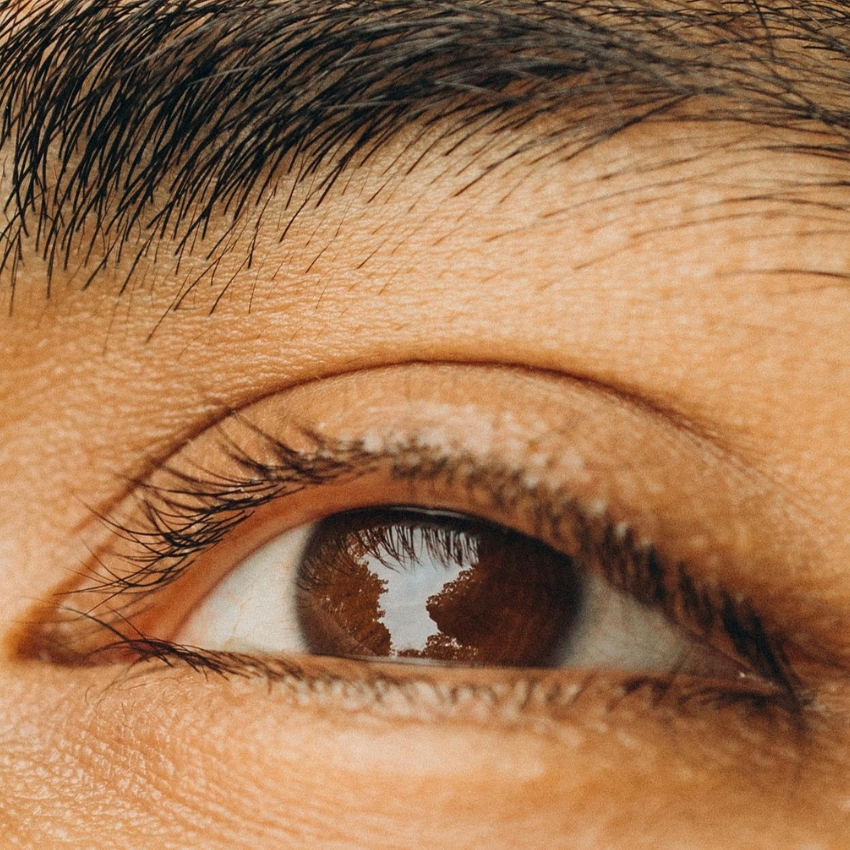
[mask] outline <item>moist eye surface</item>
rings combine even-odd
[[[670,675],[678,673],[731,682],[751,679],[751,664],[718,650],[711,639],[690,634],[661,610],[617,589],[589,566],[587,554],[560,551],[515,530],[473,515],[409,506],[380,505],[331,514],[316,523],[289,529],[249,555],[191,612],[174,637],[175,645],[282,657],[291,654],[469,667],[605,669]],[[636,566],[644,553],[635,549],[631,554]]]
[[[306,548],[297,579],[297,615],[308,650],[314,654],[431,660],[489,666],[539,666],[551,663],[582,602],[582,590],[571,558],[525,536],[493,524],[446,513],[398,510],[368,510],[343,513],[319,523]]]

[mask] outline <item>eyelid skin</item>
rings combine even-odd
[[[60,609],[44,616],[41,627],[22,641],[22,654],[75,663],[92,660],[115,636],[93,624],[104,623],[143,656],[167,656],[166,645],[147,626],[156,621],[163,636],[188,612],[174,600],[197,599],[253,548],[287,528],[351,506],[395,502],[473,511],[558,545],[558,510],[569,526],[568,505],[604,525],[610,515],[629,525],[628,539],[664,546],[669,564],[686,563],[705,589],[717,588],[731,651],[743,654],[788,695],[792,690],[784,666],[758,625],[757,646],[738,623],[753,619],[748,607],[732,615],[733,595],[724,586],[746,599],[750,553],[730,533],[738,523],[761,522],[763,517],[741,515],[737,502],[744,495],[751,503],[753,486],[732,463],[719,462],[717,451],[674,425],[611,394],[562,378],[510,369],[408,365],[326,379],[271,396],[199,436],[152,475],[123,509],[93,526],[107,537],[94,550],[93,575],[64,589]],[[217,483],[231,499],[231,512],[218,510],[223,522],[189,536],[177,529],[168,542],[171,562],[164,562],[158,549],[169,522]],[[290,480],[271,482],[258,465],[252,484],[244,472],[263,458],[273,464],[276,452],[288,454],[283,470]],[[157,621],[153,615],[171,601],[173,620]],[[509,394],[518,413],[506,416],[500,396]],[[693,627],[694,609],[674,611]],[[208,666],[233,666],[219,657]],[[203,656],[183,652],[197,665]],[[760,613],[778,617],[768,604]],[[698,586],[689,578],[690,594]]]

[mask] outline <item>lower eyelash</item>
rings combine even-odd
[[[596,710],[589,713],[604,717],[626,713],[636,717],[651,716],[663,723],[672,723],[690,715],[758,719],[778,735],[781,729],[801,742],[806,729],[797,703],[788,700],[777,686],[712,682],[694,677],[621,674],[588,670],[526,670],[499,668],[477,670],[473,678],[465,667],[438,667],[310,656],[257,656],[228,652],[215,652],[148,639],[122,640],[116,649],[134,654],[134,662],[119,675],[118,680],[149,675],[157,669],[185,667],[206,675],[261,680],[270,689],[299,706],[368,714],[382,718],[433,721],[452,719],[506,727],[530,727],[558,738],[587,721],[589,704]]]

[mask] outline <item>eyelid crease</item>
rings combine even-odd
[[[108,517],[99,517],[113,535],[109,547],[98,554],[87,585],[64,593],[58,621],[46,620],[38,636],[22,643],[20,654],[70,664],[90,663],[116,649],[141,653],[141,657],[166,657],[216,669],[222,654],[176,648],[166,651],[166,641],[153,640],[134,625],[132,618],[152,602],[154,596],[190,570],[198,557],[216,546],[257,508],[310,487],[349,482],[383,470],[391,480],[425,486],[437,484],[459,489],[471,502],[470,510],[492,510],[502,516],[519,516],[535,537],[574,556],[585,568],[598,570],[612,587],[662,612],[696,637],[720,639],[764,679],[775,684],[789,703],[800,709],[805,699],[777,641],[772,638],[749,603],[716,584],[700,583],[681,562],[665,559],[653,545],[638,543],[631,529],[602,512],[590,512],[574,498],[527,481],[523,472],[492,460],[483,463],[468,455],[453,457],[415,438],[378,447],[368,446],[364,440],[332,440],[305,428],[300,434],[313,448],[297,450],[242,417],[238,420],[263,447],[260,451],[242,446],[221,430],[222,449],[234,468],[226,474],[199,469],[191,473],[163,464],[156,480],[139,484],[134,527]],[[117,639],[104,644],[110,634]]]

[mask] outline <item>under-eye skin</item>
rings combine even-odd
[[[662,693],[664,705],[694,703],[712,707],[740,703],[771,711],[799,712],[803,698],[780,644],[747,599],[715,582],[707,582],[653,541],[639,540],[625,518],[582,502],[567,487],[542,482],[527,469],[446,446],[437,447],[422,433],[394,432],[390,438],[331,438],[307,427],[288,427],[286,440],[240,413],[195,439],[205,447],[186,463],[179,454],[137,485],[125,509],[100,519],[109,533],[85,581],[65,590],[22,644],[22,653],[63,664],[96,664],[154,659],[220,673],[282,680],[339,681],[346,687],[369,681],[410,693],[411,681],[460,684],[465,670],[480,670],[468,682],[527,684],[566,692],[599,671],[614,690]],[[283,630],[253,625],[250,593],[273,596],[283,584],[282,609],[289,609],[290,639],[278,639]],[[300,536],[286,564],[262,562],[246,595],[220,608],[222,586],[240,587],[240,573],[288,537]],[[435,627],[427,634],[392,610],[393,594],[409,601],[418,595],[419,617]],[[234,625],[233,607],[243,605],[248,620]],[[614,647],[600,652],[600,639]],[[541,704],[564,706],[556,698]]]

